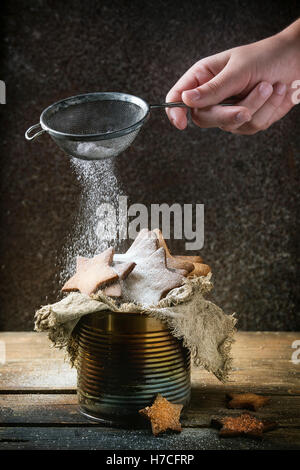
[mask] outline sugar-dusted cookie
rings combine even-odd
[[[112,265],[113,269],[117,272],[118,275],[120,280],[122,280],[126,278],[129,275],[136,265],[136,263],[134,262],[127,262],[125,263],[115,263]]]
[[[119,278],[115,270],[111,266],[114,251],[113,248],[109,248],[102,253],[90,259],[81,257],[77,258],[77,267],[76,272],[64,285],[62,289],[63,292],[78,291],[89,295],[95,292],[100,286],[111,283]]]
[[[146,258],[150,256],[157,250],[158,246],[157,238],[152,232],[147,229],[142,229],[139,233],[134,241],[126,253],[120,254],[114,254],[114,263],[123,262],[133,262],[138,263],[142,259]]]
[[[152,432],[155,436],[168,430],[173,430],[179,432],[181,432],[182,429],[180,421],[180,416],[183,406],[184,405],[178,404],[174,404],[169,401],[160,394],[158,394],[152,406],[147,406],[146,408],[139,410],[140,415],[151,421]]]
[[[105,287],[103,291],[105,295],[112,297],[116,297],[117,298],[122,296],[122,290],[121,285],[119,281],[125,279],[135,267],[135,263],[134,262],[130,262],[128,263],[121,263],[115,264],[113,265],[113,269],[117,272],[118,276],[118,281],[117,281],[110,285],[106,287]]]
[[[238,416],[212,417],[211,422],[211,426],[220,429],[219,434],[220,437],[243,437],[262,438],[263,433],[275,429],[278,425],[274,422],[270,422],[259,419],[253,416],[248,413],[245,413]]]
[[[131,273],[122,283],[122,289],[124,297],[127,301],[133,301],[146,306],[152,305],[156,305],[163,296],[167,294],[170,290],[183,284],[183,275],[170,270],[166,267],[166,257],[164,248],[159,248],[149,257],[139,261],[134,269]]]

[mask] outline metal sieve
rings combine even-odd
[[[140,98],[129,94],[113,92],[102,92],[100,93],[91,93],[79,95],[56,102],[45,109],[40,116],[40,122],[27,130],[25,136],[27,140],[33,140],[45,132],[47,132],[62,150],[69,155],[83,160],[98,160],[117,156],[131,144],[137,135],[141,127],[147,119],[152,108],[178,107],[187,107],[183,102],[155,104],[149,104]],[[33,130],[38,130],[35,134],[31,134]]]

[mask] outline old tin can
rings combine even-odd
[[[141,420],[138,410],[152,404],[158,392],[172,402],[187,405],[190,398],[190,352],[182,343],[171,334],[166,324],[156,319],[145,315],[132,313],[117,313],[108,311],[85,315],[78,324],[79,346],[78,377],[78,396],[81,412],[91,418],[113,424],[138,424]]]

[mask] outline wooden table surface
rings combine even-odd
[[[143,449],[166,450],[227,449],[300,449],[300,365],[292,362],[292,353],[296,350],[291,347],[295,340],[300,340],[300,333],[264,332],[241,332],[237,334],[232,353],[234,358],[233,369],[228,383],[222,384],[214,376],[199,368],[192,368],[192,394],[191,405],[186,415],[182,420],[183,430],[181,434],[165,434],[154,438],[149,429],[132,430],[112,428],[90,421],[78,412],[76,392],[76,372],[64,360],[64,352],[51,347],[45,334],[26,332],[0,332],[0,449],[83,449],[134,450]],[[240,410],[227,410],[225,403],[225,394],[229,391],[239,392],[250,391],[272,397],[269,404],[253,414],[262,418],[278,421],[278,428],[271,432],[266,433],[261,441],[244,438],[220,439],[216,430],[210,428],[210,416],[215,415],[233,415],[240,414]]]

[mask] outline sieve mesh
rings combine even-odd
[[[43,117],[45,125],[52,130],[68,134],[86,135],[91,134],[106,134],[128,128],[140,121],[145,115],[145,110],[138,105],[129,101],[113,100],[97,100],[93,101],[87,101],[71,104],[67,106],[63,105],[51,108]]]
[[[133,141],[137,135],[140,129],[137,129],[123,136],[107,140],[101,140],[89,141],[60,139],[50,134],[52,138],[61,149],[67,154],[85,160],[98,160],[115,157],[125,150]]]

